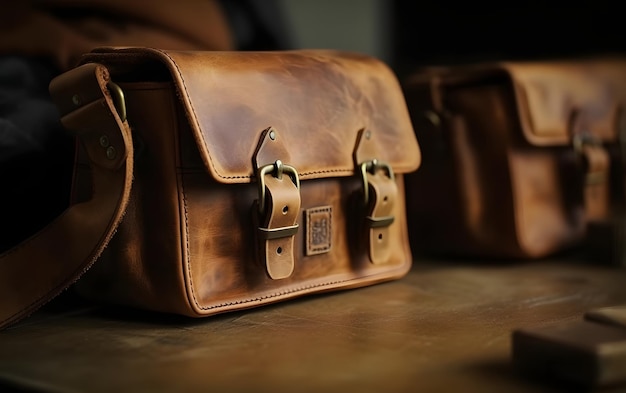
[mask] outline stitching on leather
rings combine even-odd
[[[322,206],[324,207],[311,208],[306,210],[306,224],[307,228],[306,233],[306,245],[307,255],[314,252],[314,254],[327,252],[331,249],[332,233],[332,218],[333,220],[332,207],[330,206]],[[329,239],[326,245],[315,247],[311,247],[312,242],[313,226],[311,222],[311,216],[317,213],[328,213],[329,217],[328,216],[329,222],[327,227],[329,232]]]
[[[305,286],[278,292],[267,295],[235,301],[223,303],[211,306],[201,306],[199,303],[194,290],[191,268],[189,240],[188,210],[184,182],[184,176],[181,176],[183,203],[185,215],[185,228],[186,236],[187,258],[187,277],[189,284],[193,301],[198,308],[202,310],[211,310],[230,306],[257,302],[263,300],[270,299],[303,291],[310,289],[317,288],[354,281],[354,279],[339,280]]]
[[[331,173],[340,173],[344,172],[354,176],[354,168],[350,169],[333,169],[313,171],[299,173],[299,176],[302,177],[310,175],[322,174]],[[181,173],[191,173],[206,172],[199,169],[194,172],[194,168],[182,167],[177,167]],[[249,176],[232,176],[228,178],[234,179],[237,178],[247,178],[249,179],[253,177]]]
[[[329,173],[349,172],[350,174],[354,174],[354,168],[350,169],[340,169],[320,170],[316,171],[304,172],[300,174],[302,176],[318,174]]]
[[[156,50],[167,57],[177,70],[179,76],[182,83],[182,86],[189,102],[191,102],[191,98],[190,98],[186,84],[181,71],[178,65],[170,55],[166,52],[162,50]],[[230,178],[237,178],[241,176],[234,177],[230,177],[224,176],[220,174],[216,167],[210,154],[207,154],[212,167],[215,172],[219,177],[227,179]],[[200,124],[196,114],[195,109],[193,105],[188,105],[191,109],[196,124]],[[206,148],[207,144],[202,132],[199,132],[200,136]]]
[[[182,73],[177,63],[167,52],[157,49],[157,51],[161,53],[169,59],[176,69],[182,83],[182,86],[189,102],[192,102],[187,89],[186,83],[182,75]],[[234,176],[225,176],[220,173],[217,169],[215,165],[214,161],[211,155],[207,154],[212,168],[215,173],[221,178],[226,179],[251,179],[253,176],[240,176],[242,175]],[[338,169],[317,171],[302,173],[302,175],[330,173],[347,171],[353,173],[355,168],[350,168],[348,169]],[[188,105],[191,109],[196,124],[200,124],[193,105]],[[207,144],[203,134],[200,130],[199,134],[206,148]]]
[[[184,176],[181,176],[183,203],[185,218],[186,245],[187,249],[187,276],[193,301],[199,309],[206,310],[221,308],[233,305],[257,302],[265,299],[269,299],[292,293],[294,293],[313,288],[327,286],[346,282],[352,280],[342,280],[306,286],[259,297],[246,299],[238,301],[224,303],[212,306],[201,306],[199,303],[195,293],[191,270],[189,234],[188,215],[188,209],[184,183]]]
[[[229,306],[249,303],[256,302],[277,297],[290,294],[295,293],[309,289],[322,287],[337,284],[353,281],[353,279],[348,279],[342,280],[328,282],[319,284],[315,284],[296,288],[295,289],[278,292],[268,295],[251,298],[238,301],[234,301],[206,307],[201,307],[201,309],[206,310],[221,308]]]
[[[196,297],[193,282],[191,275],[190,252],[189,234],[188,213],[188,209],[184,183],[184,176],[181,175],[182,196],[183,202],[185,221],[185,237],[187,260],[187,278],[191,292],[192,298],[196,306],[201,307],[200,306]]]

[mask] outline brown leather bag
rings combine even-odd
[[[611,242],[617,248],[623,243],[624,165],[620,136],[626,129],[626,61],[613,59],[575,61],[511,63],[421,69],[410,77],[404,87],[413,122],[423,153],[421,170],[407,178],[407,196],[411,239],[414,253],[441,254],[464,256],[531,258],[543,257],[584,243],[604,252],[606,257],[621,258],[619,250],[609,248]],[[612,235],[617,241],[607,241]]]
[[[82,59],[82,65],[53,80],[50,91],[61,113],[63,125],[78,136],[81,147],[76,166],[73,192],[75,203],[46,229],[0,257],[0,326],[5,326],[30,313],[87,272],[79,282],[78,290],[90,298],[159,311],[198,317],[263,305],[312,293],[358,287],[399,278],[409,271],[412,259],[408,241],[403,175],[418,168],[420,153],[400,86],[389,68],[368,56],[330,51],[246,52],[179,52],[136,48],[114,49],[96,50]]]

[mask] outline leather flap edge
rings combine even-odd
[[[124,63],[131,68],[141,63],[160,63],[167,67],[175,84],[205,165],[215,179],[223,183],[246,183],[255,177],[251,161],[261,133],[270,126],[280,132],[291,155],[290,165],[296,168],[301,179],[355,175],[352,154],[358,134],[363,129],[373,129],[380,152],[380,159],[388,162],[397,174],[411,172],[420,167],[421,155],[401,89],[393,72],[383,63],[366,55],[330,50],[301,50],[266,52],[202,52],[168,51],[146,48],[99,48],[84,57],[83,62],[98,62],[114,69]],[[116,70],[110,71],[114,80]]]
[[[571,144],[573,132],[586,132],[601,140],[608,141],[617,139],[622,114],[626,109],[626,59],[611,58],[590,60],[539,62],[507,62],[468,66],[432,68],[417,72],[409,81],[409,86],[436,82],[435,90],[444,86],[481,82],[498,75],[507,77],[513,88],[521,129],[527,141],[533,145],[542,146],[564,145]]]
[[[510,74],[514,84],[522,128],[528,142],[537,145],[558,145],[571,143],[573,133],[588,133],[603,141],[614,141],[617,137],[621,111],[625,109],[626,99],[626,61],[603,61],[597,62],[586,61],[579,62],[512,64],[503,64],[503,68]]]

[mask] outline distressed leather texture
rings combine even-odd
[[[414,126],[423,151],[423,164],[419,172],[411,175],[407,182],[408,209],[411,237],[415,252],[468,256],[540,258],[590,241],[594,233],[603,233],[603,249],[622,243],[624,194],[623,158],[620,134],[626,132],[626,60],[612,58],[574,61],[507,63],[435,68],[416,71],[404,86]],[[609,257],[621,258],[616,248]]]
[[[419,168],[420,152],[400,86],[390,69],[379,61],[362,55],[330,51],[245,52],[180,52],[138,48],[102,48],[84,57],[82,64],[101,63],[124,92],[128,118],[133,135],[135,154],[134,182],[123,221],[98,262],[77,282],[77,289],[87,297],[102,301],[191,316],[202,316],[263,305],[312,293],[364,286],[401,277],[410,269],[412,258],[408,240],[403,175]],[[355,155],[358,137],[366,131],[371,138],[373,159],[389,164],[395,177],[391,188],[386,170],[367,171],[370,201],[385,200],[394,220],[370,241],[367,218],[373,208],[363,205],[363,175]],[[72,195],[76,203],[91,198],[91,172],[84,149],[79,153]],[[266,203],[259,207],[261,189],[265,189]],[[264,166],[271,170],[264,176],[258,175]],[[258,186],[263,177],[265,188]]]

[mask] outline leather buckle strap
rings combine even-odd
[[[389,241],[389,227],[394,222],[395,218],[393,214],[398,191],[393,172],[390,166],[375,159],[361,164],[363,184],[363,189],[366,212],[365,218],[369,233],[369,254],[371,262],[375,264],[384,263],[388,258],[390,250]]]
[[[607,171],[609,167],[608,162],[609,160],[608,155],[602,145],[602,141],[592,136],[585,134],[578,134],[573,137],[572,144],[575,152],[584,159],[587,167],[586,169],[585,182],[586,185],[594,185],[606,182],[608,180]]]
[[[624,177],[623,173],[624,148],[622,132],[618,130],[617,141],[604,144],[602,140],[588,133],[582,133],[574,135],[572,142],[574,150],[579,157],[584,168],[584,184],[583,195],[585,214],[591,235],[588,239],[592,252],[607,253],[610,263],[617,265],[623,265],[626,258],[626,249],[623,244],[625,235],[626,219],[624,192]]]
[[[292,179],[298,190],[300,189],[300,183],[298,174],[295,168],[291,166],[283,164],[281,160],[276,160],[274,164],[270,164],[263,167],[258,171],[259,187],[259,214],[263,215],[265,211],[266,197],[266,187],[265,176],[269,173],[274,173],[274,176],[280,180],[282,180],[284,173],[288,174]]]
[[[626,245],[624,244],[626,239],[626,108],[621,108],[620,113],[617,133],[618,133],[619,154],[617,169],[617,175],[612,178],[619,184],[612,184],[616,189],[617,198],[614,202],[614,222],[615,220],[612,253],[612,263],[617,266],[626,266]]]
[[[374,264],[381,264],[387,261],[391,252],[389,241],[390,237],[389,230],[395,219],[394,214],[398,191],[393,170],[389,164],[376,158],[377,153],[372,132],[364,130],[359,134],[354,156],[355,162],[359,167],[363,186],[362,190],[363,196],[365,227],[368,246],[369,259]]]
[[[379,170],[384,170],[394,186],[395,186],[395,177],[392,169],[389,164],[374,159],[372,160],[361,164],[361,171],[363,183],[364,204],[367,208],[370,204],[369,190],[371,181],[369,179],[372,175],[376,175]],[[383,228],[392,224],[395,218],[393,215],[379,216],[375,216],[375,214],[369,214],[366,218],[369,228]],[[382,203],[387,205],[389,202],[389,193],[383,197]],[[377,200],[381,198],[375,193],[373,200]],[[397,194],[397,191],[390,190],[393,195]],[[376,190],[380,187],[371,187]],[[372,211],[377,210],[381,210],[373,208]]]
[[[294,248],[296,235],[299,228],[297,221],[299,216],[301,203],[299,174],[295,168],[284,163],[279,159],[275,159],[273,163],[260,166],[257,170],[258,191],[259,195],[258,204],[258,220],[257,237],[259,245],[259,253],[270,279],[281,279],[289,277],[293,272],[295,264]],[[280,154],[285,146],[275,146],[282,143],[274,129],[268,129],[263,134],[255,157],[258,164],[259,158],[266,159]]]
[[[609,181],[611,164],[608,150],[603,146],[602,141],[588,134],[578,134],[573,137],[573,147],[575,151],[583,161],[585,170],[584,179],[584,191],[585,210],[587,219],[591,221],[606,219],[610,214],[609,210],[610,200],[610,186]]]

